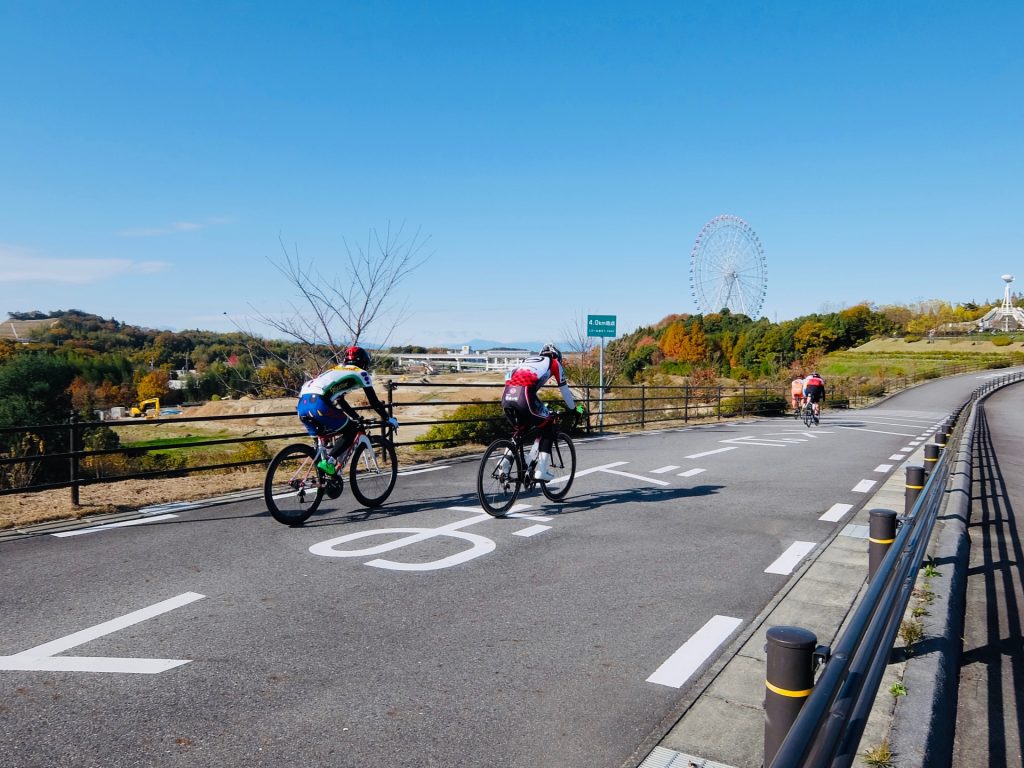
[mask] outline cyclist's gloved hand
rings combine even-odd
[[[399,423],[396,418],[392,416],[387,419],[387,423],[396,431],[397,431],[399,427]]]

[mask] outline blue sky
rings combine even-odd
[[[696,307],[689,291],[689,252],[703,224],[720,213],[740,216],[759,234],[769,266],[764,315],[779,320],[868,300],[878,303],[999,298],[1003,273],[1024,273],[1024,49],[1020,42],[1024,5],[1019,2],[376,3],[0,2],[0,311],[77,308],[147,327],[228,329],[255,314],[286,312],[295,292],[273,269],[283,241],[331,275],[344,264],[344,241],[364,242],[370,229],[403,226],[429,237],[430,260],[395,293],[409,313],[390,338],[393,343],[457,343],[472,339],[559,339],[587,313],[616,314],[620,333]]]

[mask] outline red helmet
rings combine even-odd
[[[347,365],[352,365],[365,370],[369,370],[372,365],[372,359],[366,350],[358,346],[352,346],[346,349],[343,362]]]

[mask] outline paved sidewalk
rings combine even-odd
[[[676,711],[674,725],[648,755],[639,754],[641,768],[761,768],[764,748],[765,645],[767,629],[782,625],[800,626],[814,632],[819,644],[834,645],[866,585],[868,566],[868,510],[878,508],[892,509],[903,515],[905,490],[905,465],[923,463],[923,444],[904,462],[897,465],[877,492],[833,536],[812,561],[806,564],[705,675],[698,688]],[[889,664],[860,744],[875,746],[888,736],[895,700],[886,690],[902,676],[902,664]]]

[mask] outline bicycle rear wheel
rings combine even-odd
[[[542,492],[549,500],[559,501],[565,498],[573,482],[576,468],[576,457],[574,445],[570,437],[564,433],[559,433],[552,446],[550,472],[555,475],[555,479],[540,484]]]
[[[274,519],[283,524],[294,526],[301,525],[315,512],[322,500],[325,488],[319,472],[314,464],[315,450],[312,446],[304,444],[292,444],[282,449],[269,464],[264,483],[264,496],[267,507]]]
[[[521,490],[523,478],[519,452],[515,443],[508,439],[497,439],[487,448],[479,465],[477,479],[477,491],[480,504],[487,513],[496,517],[502,517],[514,504]]]
[[[352,493],[359,502],[367,507],[378,507],[389,497],[395,486],[398,469],[395,449],[392,441],[374,435],[371,439],[372,451],[363,442],[357,446],[352,458],[350,468],[350,481]]]

